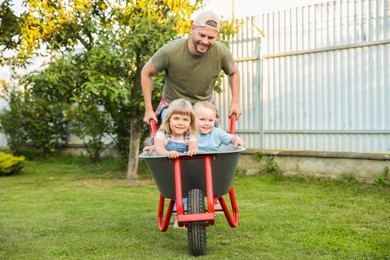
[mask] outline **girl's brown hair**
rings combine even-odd
[[[166,116],[162,122],[161,126],[160,126],[159,130],[167,134],[171,134],[171,129],[169,125],[170,118],[175,114],[186,115],[190,116],[190,126],[188,130],[185,134],[185,136],[194,135],[196,135],[197,131],[196,132],[195,121],[194,110],[191,103],[188,101],[184,99],[177,99],[173,101],[169,105]]]

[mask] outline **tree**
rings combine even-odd
[[[20,42],[19,39],[20,34],[19,19],[14,13],[12,9],[12,0],[6,0],[0,4],[0,54],[2,54],[6,50],[12,50],[16,48]],[[15,62],[12,58],[8,58],[3,55],[0,55],[0,62],[0,66],[11,65]]]
[[[93,97],[96,103],[108,111],[114,122],[114,130],[117,137],[116,144],[123,158],[128,149],[128,178],[137,178],[138,157],[140,142],[145,132],[142,122],[144,107],[140,82],[140,72],[143,66],[153,53],[168,41],[187,33],[191,24],[190,15],[202,5],[203,0],[191,1],[183,1],[161,0],[157,1],[143,0],[134,1],[126,0],[57,0],[24,0],[28,11],[20,17],[20,44],[14,47],[19,64],[26,62],[32,57],[42,54],[42,49],[47,49],[45,54],[53,58],[71,53],[75,66],[79,67],[86,80],[79,86],[74,86],[79,90],[68,92],[72,95],[71,100],[83,100]],[[154,91],[155,104],[159,98],[159,91]],[[52,93],[56,93],[56,89],[47,89]],[[162,81],[156,80],[157,85]]]

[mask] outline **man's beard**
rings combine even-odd
[[[192,39],[193,45],[195,50],[198,55],[202,56],[206,54],[207,52],[211,47],[211,45],[204,45],[202,44],[197,42],[196,40]],[[202,47],[200,46],[208,48],[203,52],[198,50],[200,49],[197,48]]]

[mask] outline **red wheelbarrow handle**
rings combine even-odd
[[[232,134],[236,133],[235,132],[236,115],[235,113],[234,113],[233,113],[230,118],[230,129],[229,133]]]
[[[152,119],[150,119],[149,122],[150,134],[151,132],[152,137],[154,137],[157,131],[157,127],[156,122]]]

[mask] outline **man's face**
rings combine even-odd
[[[195,119],[196,127],[200,135],[201,134],[207,134],[211,132],[214,128],[214,127],[216,120],[216,111],[212,110],[213,109],[206,108],[202,107],[204,108],[197,109],[195,112]]]
[[[195,26],[194,25],[191,27],[192,35],[192,41],[195,51],[197,55],[203,55],[214,45],[216,40],[219,35],[219,33],[211,28]]]

